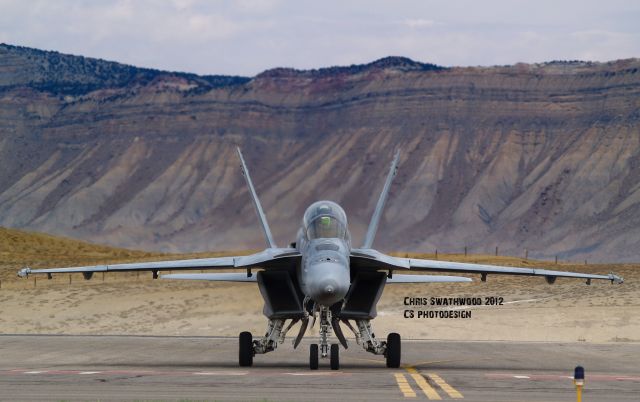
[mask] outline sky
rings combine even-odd
[[[564,60],[606,61],[623,58],[640,57],[640,0],[534,0],[407,0],[369,1],[329,0],[316,1],[252,0],[85,0],[0,0],[0,42],[104,59],[144,67],[197,73],[252,76],[273,67],[291,67],[301,69],[367,63],[386,56],[404,56],[419,61],[448,66],[484,66]]]

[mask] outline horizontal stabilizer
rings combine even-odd
[[[256,274],[248,277],[246,273],[188,273],[186,274],[169,274],[160,276],[162,279],[191,280],[218,281],[237,282],[256,282]]]
[[[401,275],[393,274],[391,278],[386,281],[387,284],[392,283],[435,283],[458,282],[472,282],[472,279],[470,278],[455,276],[433,275]]]

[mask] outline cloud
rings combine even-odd
[[[434,26],[436,24],[435,21],[427,19],[407,19],[401,22],[403,24],[411,28],[426,28]]]
[[[624,58],[636,57],[640,56],[638,49],[638,43],[640,43],[640,34],[634,33],[619,32],[600,29],[592,29],[573,32],[569,35],[573,38],[573,43],[577,43],[576,50],[576,58],[584,60],[608,60]]]
[[[515,2],[498,0],[445,2],[432,0],[410,0],[399,2],[371,0],[308,2],[284,2],[280,0],[178,0],[164,1],[142,0],[44,1],[0,0],[0,40],[10,43],[114,60],[141,66],[200,73],[254,75],[266,69],[281,66],[312,68],[341,64],[363,63],[389,55],[400,55],[444,65],[489,65],[576,58],[598,60],[640,56],[640,3],[610,0],[605,3],[593,0],[572,0],[559,3],[549,0]]]

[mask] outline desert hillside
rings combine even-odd
[[[264,243],[233,151],[241,145],[278,243],[283,246],[294,239],[304,208],[315,199],[334,199],[346,208],[355,244],[360,243],[395,148],[403,149],[400,166],[375,245],[384,250],[460,253],[466,245],[470,253],[491,253],[497,245],[501,254],[519,256],[528,248],[530,257],[579,261],[637,261],[640,242],[640,60],[632,59],[606,63],[560,62],[491,67],[445,68],[401,58],[387,58],[365,65],[304,71],[277,68],[253,77],[200,76],[143,69],[104,61],[0,44],[0,196],[0,225],[41,231],[122,247],[169,252],[185,252],[263,247]]]

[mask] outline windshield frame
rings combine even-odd
[[[303,220],[303,228],[306,238],[310,240],[324,238],[339,238],[344,240],[348,240],[347,219],[344,211],[337,203],[330,201],[318,201],[310,206],[305,212]],[[327,227],[320,227],[321,224]]]
[[[335,238],[346,239],[346,226],[338,219],[334,216],[326,214],[328,215],[321,215],[317,216],[308,224],[306,230],[305,228],[307,238],[310,240],[326,238]]]

